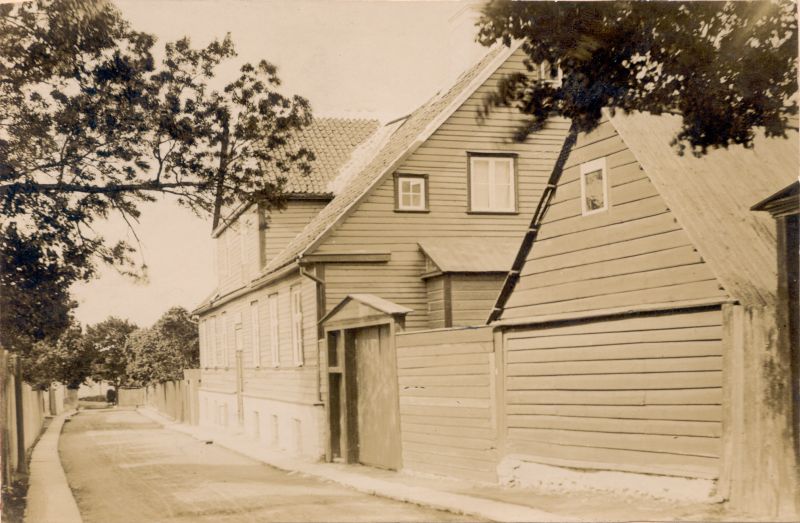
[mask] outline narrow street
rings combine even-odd
[[[186,435],[167,430],[132,410],[83,410],[64,426],[59,446],[63,466],[85,523],[180,521],[234,522],[277,521],[466,521],[470,518],[367,495],[315,479],[290,474],[262,464],[215,445],[205,444]]]

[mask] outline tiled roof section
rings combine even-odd
[[[286,180],[285,191],[291,194],[304,195],[331,195],[329,186],[349,159],[354,150],[372,135],[379,126],[379,121],[371,119],[353,119],[322,117],[316,119],[308,126],[298,132],[296,136],[288,145],[287,150],[293,150],[301,146],[313,151],[316,158],[311,164],[311,172],[306,176],[295,166],[286,174],[273,165],[265,166],[266,176],[273,181],[282,175]]]
[[[690,154],[678,155],[669,144],[680,128],[680,116],[668,115],[655,116],[645,113],[622,114],[618,112],[612,122],[701,254],[724,287],[735,298],[745,305],[760,305],[772,303],[774,299],[776,275],[776,233],[774,219],[767,213],[755,212],[750,209],[754,202],[763,199],[796,180],[800,164],[800,141],[797,130],[786,131],[787,137],[766,137],[763,131],[756,132],[752,149],[737,145],[711,150],[700,158]]]
[[[415,111],[397,127],[385,144],[358,174],[354,175],[343,189],[289,244],[286,249],[272,260],[267,267],[267,272],[277,269],[287,264],[310,248],[330,229],[376,184],[396,167],[398,161],[403,159],[420,145],[427,137],[421,135],[446,109],[450,108],[481,74],[487,71],[491,65],[498,66],[497,59],[503,54],[507,55],[511,52],[503,46],[497,46],[490,51],[474,66],[461,75],[448,91],[436,95]]]
[[[522,239],[496,238],[483,238],[479,240],[456,238],[439,238],[434,240],[424,240],[419,242],[420,248],[442,272],[508,272],[511,268],[521,243]]]

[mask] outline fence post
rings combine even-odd
[[[22,371],[19,356],[16,356],[14,360],[15,373],[14,384],[14,389],[17,432],[17,450],[18,458],[17,469],[18,473],[27,474],[26,450],[25,447],[24,426],[25,422],[23,409],[22,386]]]

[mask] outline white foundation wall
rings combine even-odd
[[[249,396],[245,396],[243,400],[244,410],[244,431],[250,437],[264,443],[267,448],[283,451],[294,455],[307,457],[317,460],[324,456],[323,427],[324,410],[322,406],[307,405]]]
[[[199,396],[200,416],[199,425],[219,429],[223,429],[234,430],[238,429],[237,423],[236,398],[236,394],[199,390]]]

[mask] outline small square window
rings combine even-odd
[[[504,156],[491,156],[471,155],[470,160],[470,204],[469,211],[474,212],[488,212],[505,213],[516,212],[515,162],[514,157]]]
[[[583,215],[588,215],[604,211],[608,209],[608,198],[607,173],[605,157],[582,164],[580,169],[581,177],[581,203]]]
[[[427,211],[427,177],[424,175],[413,175],[397,174],[395,180],[396,206],[396,210],[401,211]]]

